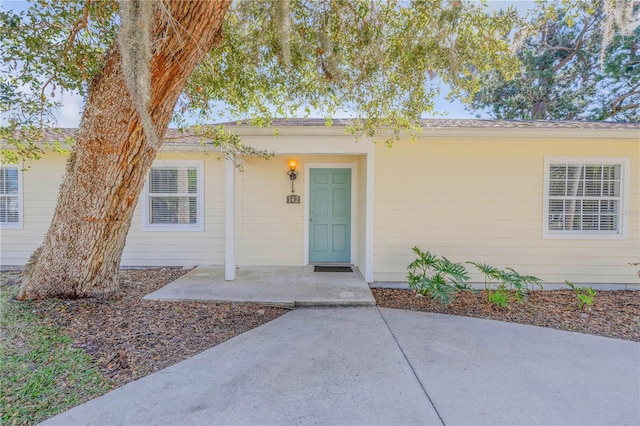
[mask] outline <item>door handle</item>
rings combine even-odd
[[[311,219],[310,217],[309,222],[314,222],[315,221],[312,217]]]

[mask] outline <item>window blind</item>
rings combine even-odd
[[[149,209],[149,224],[196,224],[198,219],[197,209],[198,179],[197,168],[189,166],[153,167],[150,172],[148,185]]]
[[[0,223],[20,223],[20,206],[19,175],[19,171],[17,167],[2,167],[0,170]]]
[[[561,164],[555,163],[550,165],[548,214],[549,226],[549,231],[618,231],[620,227],[620,214],[622,179],[622,165],[602,163],[592,164]]]

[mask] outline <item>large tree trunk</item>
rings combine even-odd
[[[145,136],[140,117],[132,100],[123,75],[121,54],[115,42],[109,52],[103,72],[91,84],[76,142],[76,147],[70,158],[60,190],[54,217],[42,246],[33,255],[27,266],[19,299],[57,297],[108,297],[118,290],[118,271],[121,257],[132,216],[147,174],[160,147],[176,103],[189,75],[205,54],[220,41],[222,22],[231,0],[200,1],[164,1],[173,22],[169,23],[158,7],[154,11],[155,24],[151,32],[152,51],[150,100],[148,106],[156,136],[156,143]]]

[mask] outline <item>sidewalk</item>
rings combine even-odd
[[[632,342],[496,321],[369,307],[347,308],[300,308],[185,361],[132,383],[44,422],[48,425],[165,424],[196,425],[229,424],[331,425],[394,424],[446,425],[513,424],[611,425],[640,423],[640,344]]]

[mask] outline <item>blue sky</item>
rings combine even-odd
[[[59,127],[78,127],[80,121],[82,108],[85,101],[80,95],[69,93],[64,93],[61,98],[62,106],[55,114]],[[444,98],[447,93],[447,87],[442,87],[442,95],[435,100],[435,110],[440,118],[444,114],[449,118],[475,118],[477,114],[467,111],[462,103],[458,101],[449,101]],[[535,2],[528,0],[500,1],[491,0],[486,2],[490,9],[499,9],[514,5],[522,15],[535,6]],[[12,0],[1,0],[2,9],[19,11],[25,9],[31,4],[26,1]],[[223,117],[221,121],[231,121],[240,117]],[[345,111],[340,118],[348,117],[349,112]],[[425,118],[429,118],[433,115],[425,115]]]

